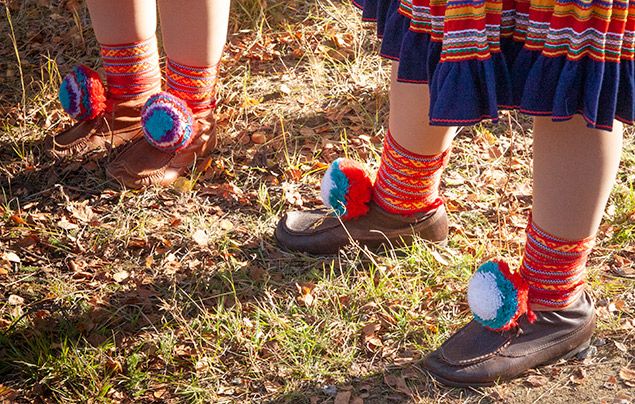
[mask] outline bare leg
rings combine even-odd
[[[533,200],[533,221],[541,230],[562,240],[582,240],[594,237],[600,224],[607,201],[614,183],[620,160],[623,137],[623,125],[616,121],[612,132],[587,128],[583,119],[577,116],[570,121],[555,123],[549,118],[536,118],[534,126],[534,177]],[[532,310],[555,310],[560,309],[533,303]]]
[[[179,63],[191,66],[213,66],[219,63],[226,42],[229,12],[230,0],[160,0],[159,2],[164,48],[169,58]]]
[[[407,83],[401,83],[397,81],[398,62],[392,62],[390,94],[390,108],[389,127],[392,135],[399,145],[411,152],[423,155],[432,155],[440,153],[448,149],[456,133],[456,127],[429,126],[429,112],[430,98],[428,86],[424,84],[418,85]]]
[[[156,0],[87,0],[89,10],[92,24],[94,30],[98,41],[103,44],[125,44],[137,42],[147,39],[155,35],[157,22],[156,11]]]
[[[622,147],[623,125],[616,121],[612,132],[587,128],[582,118],[577,116],[570,121],[555,123],[549,118],[536,118],[534,126],[534,158],[533,219],[542,229],[563,239],[578,240],[595,235],[601,221],[615,178],[619,165]]]

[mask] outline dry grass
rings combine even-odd
[[[451,213],[452,235],[448,249],[437,249],[419,241],[406,251],[388,251],[378,255],[352,247],[331,260],[281,252],[272,237],[273,227],[284,210],[317,205],[317,187],[323,166],[341,154],[359,158],[375,169],[387,111],[387,65],[376,56],[377,42],[346,1],[297,1],[235,0],[225,61],[218,118],[223,142],[206,169],[180,181],[174,189],[122,190],[105,178],[104,163],[109,160],[52,162],[43,155],[41,140],[69,123],[55,100],[60,74],[78,62],[98,66],[98,52],[85,9],[75,1],[10,1],[2,9],[0,56],[0,227],[0,397],[14,395],[19,401],[296,402],[343,402],[347,395],[365,402],[411,401],[458,402],[495,401],[530,402],[551,397],[550,403],[576,399],[610,402],[628,393],[616,374],[632,361],[635,306],[634,282],[615,275],[632,269],[635,258],[635,147],[629,134],[624,160],[590,270],[590,281],[599,304],[599,354],[574,366],[561,363],[532,373],[547,376],[545,383],[531,388],[521,380],[496,388],[476,390],[445,389],[435,383],[417,367],[418,357],[434,348],[468,319],[463,287],[477,264],[491,257],[518,258],[530,200],[531,135],[527,118],[505,113],[500,126],[484,125],[461,131],[444,185]],[[315,301],[305,304],[307,291]]]

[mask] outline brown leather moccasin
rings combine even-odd
[[[79,122],[59,134],[48,136],[45,141],[45,148],[50,157],[61,158],[72,156],[78,156],[93,152],[98,153],[106,152],[138,139],[143,136],[140,114],[146,98],[121,101],[112,101],[108,110],[95,119]]]
[[[215,148],[217,143],[215,122],[213,112],[206,112],[195,115],[194,134],[191,143],[183,149],[176,152],[166,152],[152,146],[143,136],[131,144],[107,166],[107,174],[127,188],[138,189],[154,185],[168,186],[194,166],[197,159],[206,155]]]
[[[387,212],[371,201],[369,211],[366,215],[350,220],[341,222],[339,218],[330,214],[326,209],[290,212],[281,219],[275,231],[275,235],[279,245],[286,249],[319,255],[325,255],[334,254],[353,240],[372,249],[391,244],[397,246],[410,245],[415,235],[433,242],[443,243],[447,240],[448,232],[447,214],[443,205],[434,211],[410,216],[396,215]]]
[[[543,311],[535,312],[537,318],[535,322],[530,324],[526,315],[521,318],[518,327],[509,331],[501,332],[489,330],[474,320],[458,331],[439,348],[424,359],[423,366],[435,378],[444,384],[457,387],[478,386],[490,386],[498,382],[515,378],[529,369],[554,362],[560,359],[569,359],[588,347],[595,325],[595,316],[592,298],[585,291],[575,303],[560,311]]]

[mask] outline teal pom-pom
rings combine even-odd
[[[161,150],[169,152],[176,152],[188,146],[192,139],[194,120],[192,112],[184,101],[173,95],[165,92],[162,92],[149,98],[142,110],[141,114],[142,126],[146,140],[155,147]]]
[[[503,262],[494,262],[490,261],[479,267],[472,277],[468,286],[468,303],[475,319],[485,327],[495,330],[506,330],[516,325],[519,317],[523,314],[528,312],[527,304],[528,286],[519,273],[511,273],[507,264]]]

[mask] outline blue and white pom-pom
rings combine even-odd
[[[184,101],[177,97],[167,92],[161,92],[150,97],[142,109],[141,114],[142,126],[146,140],[155,147],[166,152],[177,152],[188,146],[191,143],[193,131],[194,121],[193,113]]]
[[[105,89],[101,80],[97,72],[84,65],[78,65],[71,72],[64,77],[59,90],[58,96],[63,108],[70,116],[79,121],[89,120],[95,118],[105,111],[106,107],[106,102]]]
[[[527,312],[530,322],[534,319],[533,312],[529,311],[527,302],[528,292],[528,285],[518,272],[511,273],[508,265],[504,262],[489,261],[478,268],[470,280],[468,287],[468,303],[475,319],[484,326],[490,329],[500,331],[508,330],[518,325],[518,319]]]
[[[355,160],[344,158],[338,158],[328,168],[322,180],[321,187],[321,198],[324,204],[333,210],[335,214],[346,220],[352,219],[367,214],[369,207],[369,203],[372,197],[372,182],[361,164]]]

